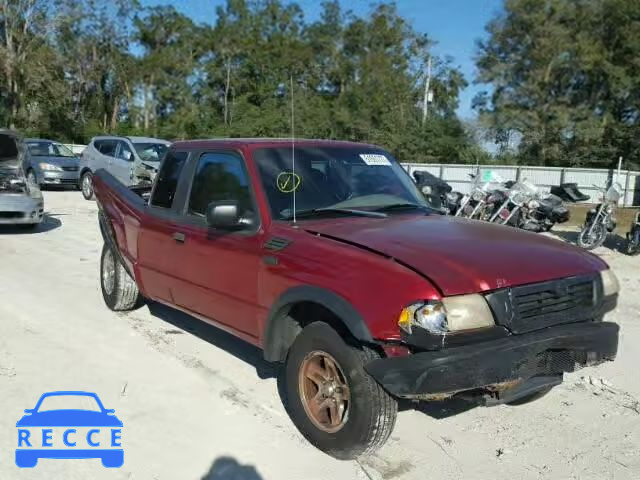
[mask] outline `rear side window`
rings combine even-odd
[[[237,200],[242,215],[251,217],[253,209],[247,174],[244,167],[242,158],[232,153],[221,152],[217,153],[205,153],[199,159],[189,200],[189,214],[200,216],[204,216],[208,206],[211,202],[227,200]]]
[[[165,208],[171,208],[173,203],[181,173],[184,167],[188,156],[187,152],[169,152],[165,158],[158,175],[150,203],[154,206]]]
[[[117,145],[117,141],[113,140],[99,140],[94,142],[94,145],[98,151],[104,155],[114,157]]]

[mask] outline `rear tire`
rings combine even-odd
[[[142,306],[143,302],[143,298],[134,279],[133,280],[121,263],[116,253],[105,243],[102,251],[100,267],[100,272],[101,288],[104,301],[108,308],[114,311],[128,311],[136,309]]]
[[[640,251],[640,228],[635,228],[629,235],[627,243],[627,254],[632,256],[637,255]]]
[[[80,189],[85,200],[90,200],[93,198],[94,194],[92,183],[92,173],[89,171],[85,171],[82,175],[80,179]]]
[[[381,356],[369,347],[355,347],[348,345],[340,335],[326,323],[316,322],[304,328],[295,340],[288,354],[285,371],[285,385],[289,414],[294,424],[308,441],[322,451],[338,459],[347,460],[374,452],[385,443],[394,427],[397,414],[397,403],[363,368],[365,364]],[[319,375],[324,386],[320,387],[305,373],[314,370],[308,367],[311,362],[324,368],[324,372],[336,372],[339,387],[335,388],[336,383],[330,377]],[[331,406],[340,404],[337,399],[342,399],[342,410],[338,410],[339,425],[329,425],[333,417]],[[330,420],[323,425],[318,416],[324,416]],[[314,418],[312,405],[320,405]],[[322,407],[322,402],[326,402],[328,406]],[[329,367],[334,361],[334,368]],[[314,404],[316,398],[321,399]]]
[[[603,223],[600,222],[594,225],[591,235],[588,234],[591,229],[591,224],[585,225],[578,236],[577,245],[587,250],[592,250],[600,246],[605,242],[608,233]]]

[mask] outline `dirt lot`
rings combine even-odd
[[[390,441],[377,455],[357,462],[338,462],[314,449],[299,435],[285,413],[271,369],[261,361],[258,351],[207,325],[165,308],[146,307],[132,314],[116,315],[104,307],[98,285],[98,264],[101,245],[94,202],[85,202],[78,192],[45,192],[48,221],[32,234],[6,229],[0,230],[0,426],[0,478],[219,479],[241,480],[320,479],[598,479],[640,479],[640,257],[630,258],[604,247],[599,252],[616,270],[623,287],[619,309],[610,317],[622,326],[620,353],[616,362],[568,375],[564,384],[540,401],[525,406],[466,409],[461,403],[436,404],[402,412]],[[124,467],[107,471],[98,460],[41,460],[34,470],[19,470],[14,463],[17,434],[15,424],[26,408],[32,408],[41,393],[54,390],[84,390],[97,392],[107,408],[113,408],[123,423]]]

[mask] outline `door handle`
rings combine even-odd
[[[180,232],[177,232],[173,233],[173,238],[176,242],[183,243],[185,242],[185,234]]]

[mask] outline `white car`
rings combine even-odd
[[[141,137],[100,136],[93,138],[81,155],[80,168],[80,184],[82,193],[85,199],[89,200],[93,198],[93,188],[92,181],[93,173],[100,169],[105,169],[126,186],[152,182],[158,170],[160,162],[171,143],[165,140],[155,138]]]

